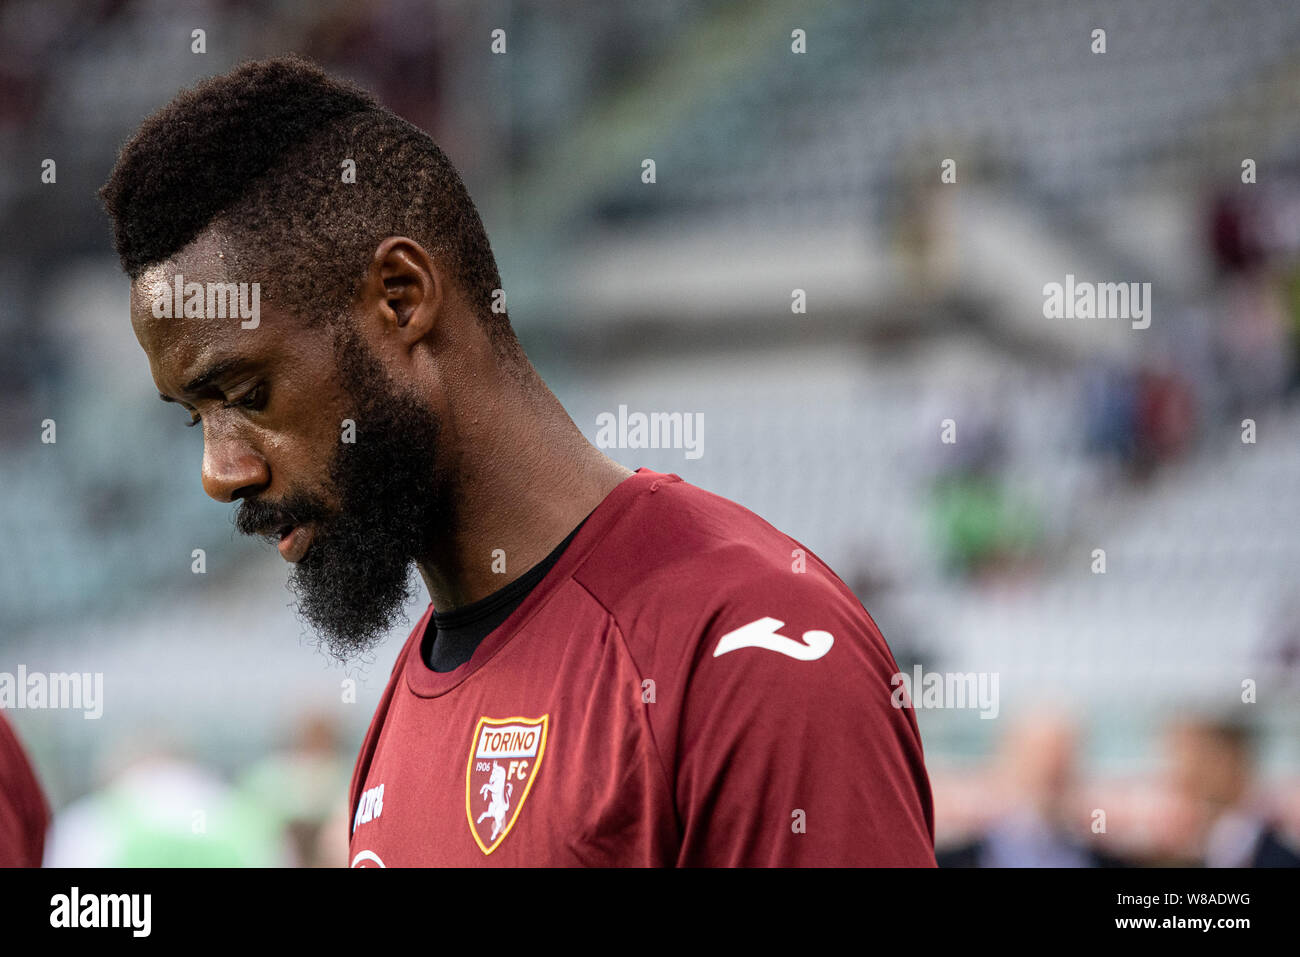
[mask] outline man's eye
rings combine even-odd
[[[264,407],[266,403],[266,391],[264,383],[260,383],[238,399],[223,402],[223,408],[233,408],[237,407],[258,410]],[[189,409],[191,420],[185,423],[187,427],[193,427],[199,425],[201,421],[201,417],[195,410]]]
[[[260,383],[240,398],[226,403],[226,407],[233,407],[237,406],[256,410],[264,406],[265,402],[265,391],[264,384]]]

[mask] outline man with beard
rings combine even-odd
[[[238,528],[272,538],[290,563],[299,611],[341,659],[369,650],[399,615],[413,564],[433,599],[399,655],[356,764],[351,793],[352,865],[934,865],[931,797],[913,712],[891,706],[895,661],[872,619],[830,568],[749,511],[666,474],[622,468],[589,444],[527,360],[504,311],[497,266],[477,211],[454,167],[426,134],[301,59],[283,58],[247,64],[184,93],[145,122],[125,147],[102,193],[132,290],[132,321],[162,399],[180,404],[204,430],[203,485],[213,498],[238,504]],[[212,310],[212,292],[258,282],[261,314],[245,323]],[[174,288],[184,295],[174,311],[154,307]]]

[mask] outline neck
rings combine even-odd
[[[631,471],[609,459],[587,441],[552,393],[533,372],[528,382],[494,383],[499,390],[490,401],[468,403],[468,415],[451,409],[449,422],[461,452],[455,463],[456,483],[451,502],[456,527],[435,552],[417,562],[435,608],[443,612],[474,602],[509,584],[545,558]]]

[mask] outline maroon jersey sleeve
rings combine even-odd
[[[914,712],[893,707],[891,677],[899,670],[878,628],[849,589],[810,554],[805,574],[767,568],[741,572],[724,590],[694,652],[676,730],[676,799],[682,826],[680,866],[934,866],[932,799]]]
[[[42,861],[46,832],[49,822],[49,812],[45,798],[25,753],[4,717],[0,713],[0,867],[39,867]]]

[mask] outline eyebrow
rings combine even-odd
[[[213,382],[230,374],[242,368],[253,364],[252,360],[238,355],[219,360],[211,365],[201,373],[182,386],[181,393],[188,395],[195,394],[210,386]],[[160,399],[167,402],[175,402],[179,401],[159,392]]]

